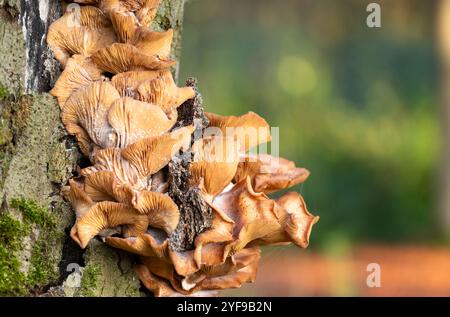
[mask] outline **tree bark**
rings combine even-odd
[[[60,66],[53,57],[46,44],[46,36],[49,25],[63,14],[63,5],[61,0],[0,0],[0,168],[0,295],[103,296],[141,296],[140,283],[132,267],[133,259],[127,254],[107,247],[99,241],[93,241],[84,253],[67,236],[74,219],[73,212],[60,196],[60,188],[73,174],[81,157],[73,138],[67,135],[59,119],[59,108],[56,101],[48,92],[60,74]],[[175,29],[172,58],[179,59],[184,0],[163,0],[152,26],[155,30]]]

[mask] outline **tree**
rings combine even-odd
[[[2,40],[0,46],[0,189],[1,197],[0,224],[0,295],[39,295],[44,294],[62,296],[84,295],[107,296],[139,296],[139,281],[132,268],[132,262],[126,254],[107,247],[99,242],[92,242],[85,253],[66,235],[73,221],[73,212],[60,196],[60,186],[66,183],[82,160],[73,138],[67,136],[59,118],[59,108],[56,101],[48,92],[59,75],[60,67],[47,47],[45,38],[50,24],[62,15],[65,8],[61,0],[0,0],[0,36]],[[174,60],[179,59],[184,0],[163,0],[153,26],[156,30],[173,28],[176,34],[172,51]]]

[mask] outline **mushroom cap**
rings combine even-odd
[[[158,77],[146,80],[141,83],[140,84],[137,89],[139,99],[156,105],[160,106],[167,115],[171,115],[175,112],[176,113],[175,109],[187,100],[195,97],[195,90],[191,87],[184,87],[180,88],[176,86],[170,71],[167,70],[160,73]]]
[[[113,27],[120,42],[124,43],[128,43],[132,39],[135,37],[136,31],[140,24],[136,16],[132,12],[121,9],[117,9],[110,12],[109,16],[111,20]]]
[[[94,165],[81,170],[81,175],[85,176],[102,171],[111,171],[122,186],[118,189],[115,185],[114,193],[117,200],[120,200],[119,196],[125,199],[130,196],[129,189],[123,186],[127,185],[134,189],[143,189],[147,187],[147,180],[145,176],[140,175],[139,171],[125,159],[122,156],[120,148],[109,148],[105,149],[102,149],[96,152],[92,159]]]
[[[52,23],[49,29],[47,37],[47,42],[54,54],[56,59],[60,61],[64,66],[71,55],[78,54],[88,57],[100,49],[110,45],[115,42],[115,34],[111,27],[111,24],[102,11],[95,7],[89,6],[85,6],[75,10],[66,12],[61,18]]]
[[[57,97],[60,108],[63,108],[66,101],[74,92],[81,88],[101,79],[101,72],[90,59],[86,59],[80,55],[74,55],[72,58],[68,59],[66,66],[64,70],[56,82],[53,88],[50,92],[53,96]]]
[[[263,192],[267,194],[291,187],[305,181],[310,174],[308,170],[304,168],[297,168],[293,162],[286,159],[265,154],[260,154],[256,155],[246,155],[243,160],[239,163],[234,180],[238,182],[244,179],[248,176],[251,178],[254,191]]]
[[[149,225],[156,228],[163,229],[168,234],[172,233],[178,225],[180,215],[178,207],[168,195],[147,191],[141,191],[136,193],[133,202],[133,207],[143,214],[148,215],[149,221]]]
[[[94,205],[94,201],[91,198],[87,193],[83,191],[81,184],[70,178],[69,182],[69,186],[64,186],[62,189],[62,193],[65,199],[70,202],[72,206],[75,211],[76,219],[82,218],[90,209]]]
[[[236,173],[237,166],[239,161],[238,144],[233,138],[217,137],[211,137],[197,140],[193,146],[194,159],[190,166],[190,172],[192,176],[192,183],[198,186],[201,184],[206,194],[212,197],[216,196],[222,192],[230,183]]]
[[[143,53],[150,56],[154,55],[163,56],[167,58],[169,57],[174,34],[173,29],[161,32],[155,32],[151,31],[148,27],[140,27],[136,29],[130,42],[133,45]]]
[[[61,118],[69,134],[74,134],[79,131],[79,127],[82,127],[87,133],[92,141],[99,146],[103,148],[109,147],[113,143],[111,127],[108,122],[108,112],[112,102],[121,97],[117,91],[109,82],[98,81],[80,89],[71,95],[71,96],[66,102],[61,114]]]
[[[116,184],[115,177],[114,173],[110,171],[101,171],[93,173],[86,176],[84,182],[84,189],[86,193],[92,200],[96,202],[105,201],[114,201],[115,197],[114,188]]]
[[[116,135],[116,147],[124,148],[144,138],[159,136],[167,132],[172,128],[176,121],[176,117],[170,120],[160,107],[144,102],[139,101],[128,97],[124,97],[113,102],[109,110],[108,117],[109,124],[113,128]]]
[[[175,62],[165,57],[161,57],[156,55],[151,56],[140,52],[137,48],[129,44],[115,43],[98,51],[92,55],[92,59],[101,70],[114,74],[130,71],[145,70],[162,70],[167,69],[174,65]]]
[[[147,176],[154,174],[167,165],[173,156],[181,150],[186,148],[190,145],[191,135],[194,130],[194,126],[188,126],[173,131],[160,136],[146,138],[142,139],[122,150],[122,157],[126,160],[139,171],[140,175]]]
[[[160,4],[161,0],[141,0],[141,6],[137,12],[135,13],[137,17],[143,26],[148,26],[154,19],[156,15],[159,4]]]
[[[111,81],[112,85],[118,90],[119,94],[123,97],[130,97],[135,98],[137,95],[137,89],[141,83],[147,80],[151,80],[156,78],[160,75],[160,71],[130,71],[128,72],[120,73],[114,76]]]
[[[205,267],[181,279],[174,269],[171,263],[159,258],[151,257],[141,257],[141,265],[137,266],[137,271],[145,286],[149,286],[158,294],[162,292],[167,293],[173,292],[185,295],[195,294],[195,293],[206,290],[218,290],[227,288],[240,287],[244,282],[254,281],[256,274],[257,265],[260,258],[260,252],[258,248],[246,249],[229,258],[226,263],[221,264],[214,267]]]
[[[214,127],[219,129],[224,137],[232,137],[238,140],[240,144],[241,151],[245,152],[254,147],[260,144],[268,142],[271,140],[270,127],[268,123],[260,116],[253,112],[249,112],[241,116],[223,116],[206,112],[205,114],[209,120],[209,127]],[[212,130],[214,134],[216,132]]]
[[[148,220],[146,216],[141,214],[133,208],[124,204],[112,202],[104,201],[95,204],[86,214],[77,221],[72,230],[71,233],[72,238],[84,249],[92,238],[96,236],[100,231],[122,225],[126,225],[128,234],[134,236],[138,236],[146,231],[148,224]]]

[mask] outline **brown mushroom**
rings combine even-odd
[[[193,125],[188,127],[183,127],[161,136],[142,139],[122,150],[122,157],[126,160],[139,171],[140,175],[147,176],[151,175],[157,172],[166,165],[167,165],[173,156],[182,149],[186,149],[190,144],[191,136],[194,130]]]
[[[162,70],[167,69],[174,65],[175,62],[167,58],[155,55],[151,56],[141,52],[135,47],[129,44],[116,43],[98,51],[91,57],[98,67],[104,71],[114,74],[130,71],[145,70]]]
[[[198,186],[201,184],[205,194],[210,196],[209,200],[221,193],[230,183],[235,174],[239,160],[238,148],[239,144],[232,138],[216,137],[210,137],[196,141],[193,146],[194,159],[190,166],[190,172],[192,176],[192,183]]]
[[[137,210],[124,204],[104,201],[96,204],[82,217],[77,221],[71,233],[71,237],[84,249],[92,238],[105,229],[123,225],[127,225],[128,234],[134,236],[138,236],[146,231],[148,224],[148,217],[139,213]]]
[[[131,97],[137,99],[137,89],[141,83],[147,80],[151,80],[156,78],[160,75],[160,71],[130,71],[128,72],[120,73],[114,76],[111,81],[112,85],[118,90],[119,94],[123,97]]]
[[[71,134],[75,134],[80,131],[79,127],[82,127],[87,133],[93,142],[102,148],[106,148],[114,144],[115,141],[112,137],[112,132],[108,122],[108,112],[112,102],[120,97],[116,89],[108,82],[97,81],[90,85],[82,88],[75,92],[66,102],[61,114],[61,118],[67,130]]]
[[[162,56],[168,58],[170,54],[173,37],[174,34],[173,29],[161,32],[155,32],[151,31],[148,27],[138,27],[135,32],[132,39],[130,40],[130,44],[134,45],[138,50],[147,55],[151,56],[155,55]]]
[[[288,160],[280,157],[275,157],[266,154],[250,155],[251,154],[245,156],[243,160],[239,163],[234,180],[238,182],[244,179],[248,176],[251,178],[254,190],[258,192],[263,192],[267,194],[291,187],[297,184],[302,183],[307,179],[310,173],[306,168],[297,168],[294,162]]]
[[[66,200],[70,202],[75,211],[76,219],[79,219],[83,217],[95,203],[88,194],[83,191],[82,185],[71,179],[69,181],[69,186],[64,186],[62,189],[62,193]]]
[[[136,193],[132,203],[133,203],[133,207],[143,214],[148,215],[149,221],[149,225],[156,228],[163,229],[168,234],[172,233],[178,225],[180,215],[179,212],[178,207],[168,195],[147,191],[141,191]]]
[[[176,117],[169,119],[159,106],[144,102],[143,102],[127,97],[121,98],[113,102],[109,110],[108,117],[109,124],[113,128],[116,135],[116,147],[124,148],[144,138],[160,136],[170,130],[176,122]]]
[[[239,142],[241,151],[245,152],[254,147],[260,144],[271,141],[270,131],[270,127],[265,120],[254,112],[248,112],[247,114],[240,116],[222,116],[211,113],[205,113],[210,122],[209,127],[214,127],[219,129],[223,136],[236,138]]]
[[[158,77],[144,81],[138,86],[138,99],[160,106],[167,115],[173,117],[176,113],[175,109],[187,100],[195,97],[195,90],[191,87],[184,87],[180,88],[176,86],[170,71],[166,70],[159,75]]]
[[[84,181],[84,189],[86,193],[92,200],[96,202],[103,201],[114,201],[115,199],[114,186],[115,188],[115,176],[113,172],[107,171],[101,171],[87,175]]]
[[[74,92],[81,88],[101,79],[101,72],[90,59],[86,59],[80,55],[75,55],[68,60],[65,68],[60,77],[59,77],[50,93],[57,98],[59,106],[63,108],[66,101]]]
[[[97,8],[89,6],[84,6],[71,11],[66,12],[63,17],[54,22],[49,28],[47,39],[48,44],[55,56],[61,63],[64,66],[71,55],[78,54],[88,57],[100,49],[108,46],[115,42],[115,35],[110,23],[102,11]]]

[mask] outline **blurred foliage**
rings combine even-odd
[[[191,0],[186,7],[180,79],[192,76],[197,77],[207,110],[226,115],[241,114],[253,110],[266,118],[272,126],[280,127],[280,154],[309,169],[312,173],[308,181],[294,189],[303,194],[312,212],[322,217],[312,235],[312,246],[351,242],[368,242],[421,241],[438,238],[434,205],[435,195],[434,181],[440,145],[437,117],[437,66],[433,40],[433,23],[434,5],[428,1],[412,0],[378,1],[382,8],[382,28],[372,30],[366,26],[366,5],[373,1],[350,0],[282,0]]]

